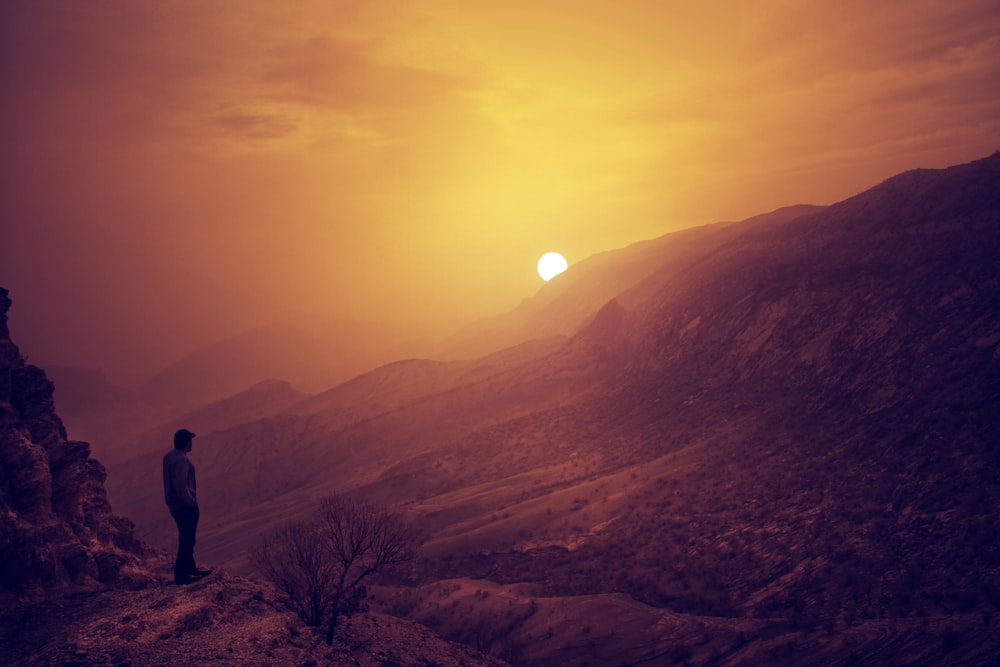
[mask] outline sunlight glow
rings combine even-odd
[[[550,252],[543,255],[538,262],[537,269],[540,276],[547,282],[557,275],[565,271],[568,267],[567,261],[561,254],[554,252]]]

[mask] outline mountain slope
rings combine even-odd
[[[163,453],[171,447],[173,435],[178,429],[187,428],[199,434],[206,434],[226,429],[235,425],[267,418],[281,413],[305,398],[309,395],[296,390],[287,382],[276,380],[265,380],[234,395],[209,404],[136,434],[128,432],[106,435],[103,457],[113,472],[120,461]]]
[[[140,408],[134,394],[127,389],[112,384],[100,370],[74,367],[46,366],[46,373],[56,386],[54,396],[59,413],[71,437],[89,442],[100,439],[110,432],[132,431],[135,427],[136,413]]]
[[[439,358],[472,358],[528,340],[572,334],[607,301],[653,274],[680,271],[687,262],[728,241],[742,229],[769,221],[787,221],[818,211],[823,207],[800,205],[786,207],[738,223],[719,223],[681,230],[652,240],[641,241],[624,248],[600,253],[574,264],[571,269],[545,284],[534,296],[525,300],[510,313],[474,323],[442,342],[435,353]]]
[[[0,610],[0,655],[8,666],[89,665],[247,665],[252,664],[357,666],[390,664],[411,667],[430,665],[489,665],[499,667],[505,664],[468,647],[442,640],[418,624],[382,614],[361,614],[347,619],[332,647],[326,644],[319,630],[302,626],[294,614],[284,609],[276,592],[267,585],[225,573],[219,573],[188,587],[161,586],[138,591],[100,590],[39,604],[14,606]]]
[[[815,631],[897,642],[911,632],[898,619],[967,618],[948,631],[905,642],[950,647],[939,660],[963,660],[960,649],[976,646],[977,622],[989,624],[1000,601],[1000,551],[992,537],[1000,527],[992,509],[1000,502],[1000,454],[995,436],[1000,411],[1000,275],[1000,155],[947,170],[905,174],[822,212],[797,219],[755,225],[678,272],[666,269],[621,294],[548,362],[563,357],[566,368],[586,367],[600,349],[619,371],[599,376],[605,395],[472,434],[473,446],[433,456],[453,469],[474,466],[504,475],[418,498],[411,508],[431,534],[428,580],[479,576],[502,582],[533,582],[534,596],[624,593],[652,605],[695,614],[781,619],[801,632],[798,647]],[[403,479],[433,476],[435,463],[429,458],[379,482],[393,488]],[[523,471],[521,449],[553,451],[554,459]],[[462,619],[431,622],[432,627],[461,635]],[[986,643],[969,664],[989,664],[990,643]],[[853,660],[881,662],[858,648]],[[812,654],[800,664],[825,661]]]
[[[487,359],[447,363],[414,361],[385,367],[268,419],[207,437],[195,454],[208,503],[219,515],[206,524],[206,552],[238,560],[257,532],[305,512],[319,495],[335,490],[366,495],[404,507],[428,536],[422,582],[478,578],[529,585],[533,596],[621,595],[678,613],[719,618],[771,619],[815,639],[825,632],[831,642],[903,631],[908,646],[960,643],[991,623],[1000,602],[996,507],[1000,499],[1000,465],[995,436],[1000,409],[1000,267],[1000,154],[965,166],[904,174],[833,207],[728,225],[723,236],[668,261],[596,307],[571,336],[535,348],[505,365]],[[956,619],[957,626],[920,626],[919,618]],[[977,648],[970,664],[982,664],[990,644]],[[438,618],[442,631],[461,633],[452,623]]]
[[[87,443],[69,440],[54,407],[53,386],[39,367],[27,365],[9,336],[6,315],[11,304],[7,290],[0,288],[0,602],[0,660],[4,665],[211,664],[243,665],[268,660],[283,664],[380,665],[500,665],[505,664],[465,646],[444,641],[420,625],[379,613],[362,613],[346,618],[332,646],[325,643],[323,633],[303,626],[272,586],[217,571],[207,578],[183,587],[173,585],[172,558],[134,540],[132,523],[112,513],[104,490],[104,466],[90,457]],[[268,383],[252,390],[243,400],[289,396],[287,384]],[[233,401],[191,417],[192,421],[230,418]]]
[[[111,385],[99,370],[62,367],[48,369],[56,383],[59,408],[70,434],[90,441],[101,458],[107,462],[130,456],[133,443],[151,429],[272,379],[283,381],[307,391],[323,390],[393,358],[394,351],[403,348],[399,332],[387,333],[372,325],[343,321],[331,330],[313,334],[292,326],[276,325],[258,328],[199,349],[172,363],[139,387],[128,389]]]
[[[814,216],[754,228],[706,256],[670,281],[643,283],[618,299],[633,308],[618,317],[618,328],[597,336],[626,351],[623,371],[602,401],[566,414],[561,434],[581,430],[564,424],[573,418],[600,435],[585,450],[600,470],[575,485],[514,502],[497,494],[494,508],[507,503],[502,521],[465,524],[476,539],[442,533],[442,551],[480,541],[513,550],[507,580],[544,578],[549,592],[625,591],[647,602],[703,613],[789,615],[801,619],[923,614],[996,607],[1000,552],[989,537],[998,528],[991,510],[1000,498],[995,430],[1000,407],[1000,310],[996,296],[1000,279],[994,258],[1000,249],[999,157],[945,171],[905,175]],[[524,544],[560,544],[573,551],[517,556]],[[504,448],[485,439],[476,446],[479,462]],[[577,516],[564,527],[567,507]],[[615,563],[644,563],[626,570]]]

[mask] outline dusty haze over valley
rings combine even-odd
[[[43,0],[0,5],[0,283],[18,295],[21,313],[12,325],[26,355],[42,364],[100,369],[114,384],[134,388],[183,356],[251,330],[278,325],[333,340],[342,365],[351,359],[379,363],[404,355],[375,355],[399,343],[446,338],[461,324],[510,311],[542,285],[533,268],[544,252],[559,251],[574,265],[590,256],[682,228],[746,217],[796,203],[830,205],[910,168],[943,168],[989,155],[1000,146],[998,11],[994,0],[844,2],[829,6],[806,1],[717,2],[705,7],[684,2],[521,0],[503,2],[306,0],[287,6],[269,1],[159,2]]]
[[[1000,449],[1000,12],[992,0],[898,3],[575,3],[309,0],[286,7],[263,0],[207,3],[41,0],[0,5],[0,663],[15,665],[830,665],[993,665],[1000,650]],[[193,430],[200,513],[195,554],[213,573],[183,582],[173,567],[179,532],[164,503],[160,464],[179,429]],[[535,265],[549,251],[565,254],[567,271],[543,280]],[[344,557],[345,543],[371,550]],[[350,525],[367,538],[342,540]]]
[[[829,207],[793,206],[741,221],[692,228],[589,258],[507,314],[463,330],[441,345],[441,358],[397,359],[319,392],[302,392],[285,380],[267,379],[219,398],[184,388],[185,373],[162,372],[159,382],[129,392],[85,373],[57,369],[55,386],[7,342],[5,473],[8,478],[5,583],[16,603],[4,618],[12,633],[76,586],[95,596],[69,604],[15,654],[17,661],[35,665],[71,654],[88,661],[169,660],[190,636],[245,657],[259,650],[289,664],[310,655],[335,665],[351,656],[398,664],[506,661],[510,664],[989,664],[998,649],[996,507],[1000,494],[995,432],[1000,411],[1000,276],[994,259],[1000,248],[1000,154],[943,170],[912,170]],[[366,611],[354,616],[331,648],[282,610],[282,596],[262,582],[251,555],[266,535],[314,513],[318,500],[336,492],[391,508],[421,536],[415,560],[367,588]],[[199,534],[199,557],[222,570],[185,592],[164,581],[165,555],[176,538],[157,486],[164,444],[181,425],[199,431],[195,453],[204,512]],[[245,365],[228,363],[256,350],[245,341],[213,347],[197,358],[218,375],[218,387],[247,380]],[[68,430],[92,430],[91,446],[66,439]],[[157,635],[153,622],[176,628]],[[126,620],[100,624],[109,613]]]

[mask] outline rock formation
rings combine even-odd
[[[91,458],[89,443],[69,440],[64,427],[54,408],[53,384],[39,367],[27,364],[16,345],[10,339],[6,316],[11,305],[7,290],[0,287],[0,593],[28,598],[50,588],[96,583],[132,588],[142,585],[148,578],[142,567],[143,546],[133,536],[133,523],[113,515],[104,487],[106,472],[101,463]]]

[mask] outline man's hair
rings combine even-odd
[[[177,449],[185,449],[195,435],[194,433],[186,429],[180,429],[174,433],[174,447]]]

